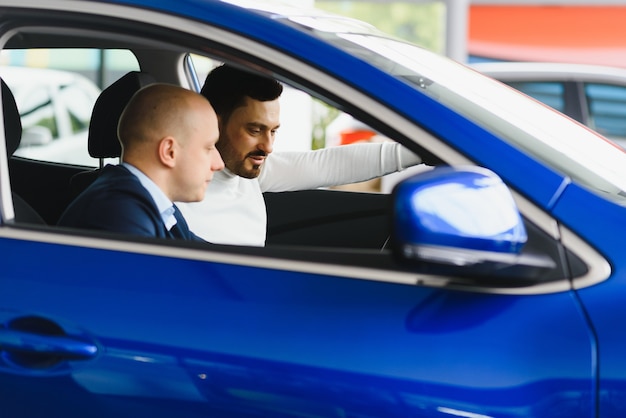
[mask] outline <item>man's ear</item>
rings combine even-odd
[[[169,136],[163,138],[159,141],[158,152],[158,157],[162,164],[168,167],[174,167],[175,163],[176,150],[177,144],[175,138]]]

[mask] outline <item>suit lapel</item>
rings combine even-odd
[[[187,240],[191,239],[191,234],[189,230],[188,226],[182,214],[175,204],[174,206],[174,215],[177,221],[177,223],[171,228],[169,232],[174,238],[181,239],[187,239]]]

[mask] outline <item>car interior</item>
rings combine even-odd
[[[101,27],[101,31],[85,30],[85,22],[77,23],[61,19],[56,23],[65,30],[63,35],[55,35],[55,28],[29,28],[14,35],[3,48],[20,50],[62,48],[129,49],[137,59],[140,70],[129,71],[103,90],[93,109],[86,147],[90,155],[98,160],[100,167],[106,159],[120,157],[120,147],[116,137],[116,123],[120,113],[134,91],[152,81],[170,82],[178,84],[187,80],[173,79],[181,73],[180,64],[188,51],[178,50],[176,46],[160,43],[156,49],[153,45],[158,37],[150,38],[149,27],[144,39],[131,36],[135,31],[128,30],[128,34],[122,39],[120,28]],[[388,237],[387,214],[389,203],[389,195],[378,193],[351,193],[332,190],[313,190],[293,193],[269,193],[265,196],[268,209],[268,244],[302,244],[302,237],[307,237],[307,245],[381,249]],[[99,169],[57,163],[53,161],[37,161],[12,155],[9,163],[13,191],[38,213],[47,225],[54,225],[69,202],[96,177]],[[298,200],[298,210],[291,208],[288,202]],[[24,219],[20,209],[16,207],[18,221]],[[191,49],[195,45],[191,40],[185,40]],[[166,35],[161,33],[158,38],[165,39]],[[71,34],[72,27],[76,27],[76,33]]]
[[[138,62],[136,67],[119,72],[114,81],[104,88],[93,109],[85,151],[98,161],[96,168],[19,157],[12,154],[19,145],[19,115],[12,106],[10,90],[3,84],[3,106],[8,145],[10,179],[16,216],[14,227],[36,228],[77,235],[107,237],[111,235],[89,231],[67,231],[54,226],[70,201],[94,180],[105,160],[121,156],[116,134],[117,118],[133,92],[153,81],[181,84],[193,89],[194,79],[200,80],[192,66],[185,65],[190,52],[204,55],[212,59],[263,68],[280,76],[281,80],[325,100],[331,106],[357,115],[371,126],[393,137],[394,130],[320,86],[272,63],[255,61],[241,51],[234,51],[219,44],[207,45],[206,41],[148,25],[139,27],[121,19],[113,19],[108,24],[77,14],[74,18],[46,16],[46,27],[36,25],[37,19],[14,12],[12,35],[3,48],[9,50],[88,48],[98,50],[130,50]],[[267,246],[263,248],[213,245],[211,250],[285,259],[301,260],[405,271],[416,271],[416,266],[403,263],[394,258],[388,244],[390,233],[389,215],[392,195],[383,193],[368,193],[337,190],[319,189],[302,191],[264,194],[268,216]],[[561,247],[538,227],[526,221],[529,237],[526,253],[547,255],[556,266],[531,278],[520,276],[518,281],[511,281],[510,286],[522,286],[539,281],[559,280],[569,274],[568,268],[581,275],[586,266],[572,255],[574,262],[567,266]],[[136,238],[137,242],[198,248],[196,243],[164,243]],[[473,277],[461,279],[463,283],[472,283]],[[503,269],[502,274],[510,274],[511,270]]]

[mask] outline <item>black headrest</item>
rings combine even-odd
[[[10,157],[19,146],[22,133],[22,125],[18,109],[12,92],[3,80],[1,80],[1,88],[5,135],[7,150],[7,155]]]
[[[157,81],[149,74],[135,71],[128,73],[105,89],[101,93],[96,101],[93,109],[89,128],[88,145],[88,150],[91,157],[96,158],[114,158],[121,156],[121,146],[117,134],[117,129],[118,121],[125,107],[135,93],[143,87]]]

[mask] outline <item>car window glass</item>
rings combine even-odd
[[[626,188],[626,154],[609,141],[590,130],[574,124],[542,103],[529,101],[514,89],[502,90],[500,83],[460,64],[451,65],[433,52],[391,39],[357,34],[339,34],[334,37],[327,32],[324,36],[337,45],[412,84],[417,90],[489,130],[510,143],[583,184],[601,192],[616,195],[623,195]]]
[[[587,83],[585,86],[585,94],[587,98],[588,106],[588,113],[595,129],[604,135],[611,138],[626,138],[626,87],[606,84]]]
[[[58,98],[61,106],[67,109],[67,113],[71,124],[70,129],[70,133],[74,134],[83,131],[88,128],[91,114],[90,110],[93,106],[93,97],[88,91],[87,83],[81,83],[79,78],[74,83],[64,86],[60,89]]]
[[[26,132],[32,132],[34,127],[40,127],[49,129],[48,141],[58,137],[58,128],[56,122],[56,118],[53,117],[53,111],[51,93],[46,85],[30,85],[23,87],[18,87],[11,83],[10,87],[16,96],[16,100],[19,100],[18,105],[21,117],[23,130]],[[29,145],[25,139],[24,144],[24,148]],[[10,79],[4,77],[10,84]],[[32,145],[39,145],[34,143]]]
[[[558,82],[507,82],[508,85],[544,103],[561,112],[565,112],[564,87],[562,83]]]
[[[89,156],[87,146],[87,137],[92,108],[101,90],[109,85],[126,72],[139,69],[136,59],[129,50],[70,49],[33,49],[31,50],[3,50],[0,56],[0,75],[14,94],[22,120],[23,132],[21,145],[14,155],[44,161],[97,167],[99,161]]]

